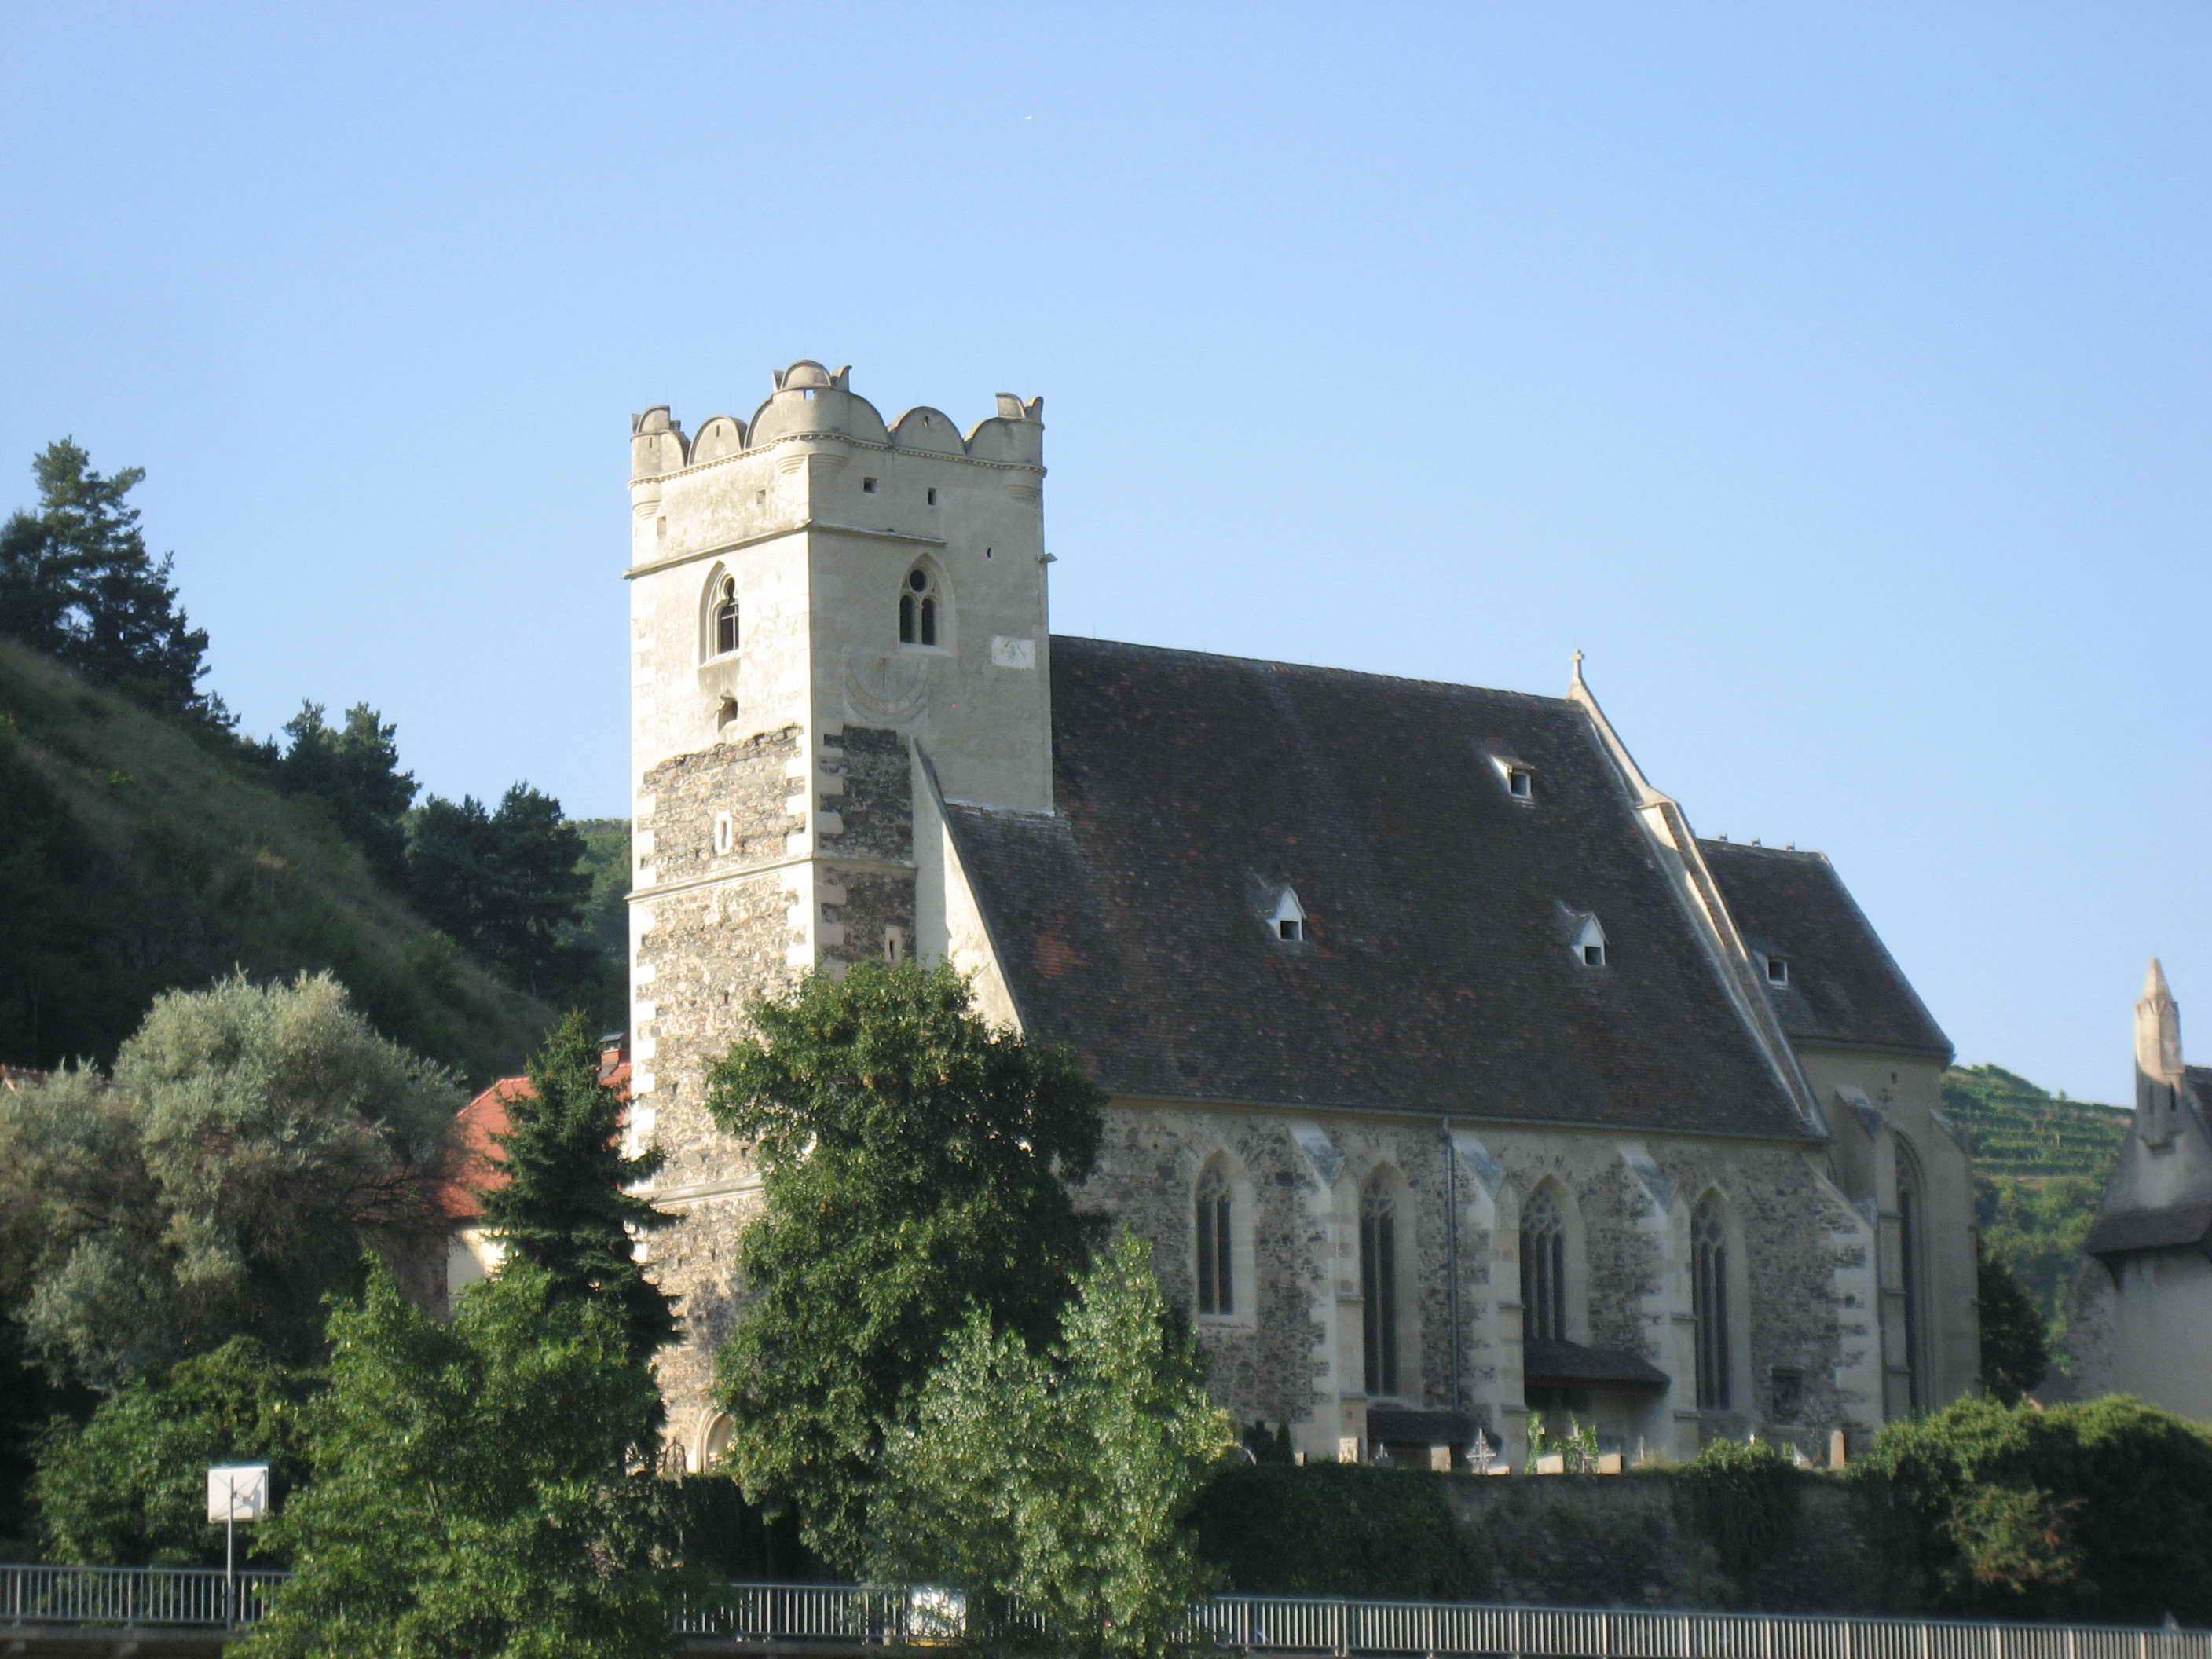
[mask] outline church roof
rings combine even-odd
[[[1698,847],[1748,947],[1763,956],[1787,962],[1787,984],[1766,986],[1778,1019],[1792,1039],[1924,1051],[1948,1060],[1954,1048],[1822,854],[1701,839]]]
[[[1052,645],[1056,812],[1045,814],[949,803],[953,835],[1026,1030],[1074,1047],[1102,1085],[1119,1095],[1399,1110],[1797,1139],[1808,1133],[1705,951],[1583,708],[1564,699],[1058,636]],[[1273,919],[1286,888],[1304,912],[1308,938],[1282,940]],[[1585,967],[1575,944],[1593,915],[1602,928],[1604,965]],[[1506,769],[1532,775],[1530,799],[1514,798]]]
[[[2140,1109],[2118,1156],[2096,1218],[2082,1248],[2086,1255],[2104,1257],[2142,1250],[2203,1245],[2212,1250],[2212,1067],[2185,1066],[2183,1084],[2167,1137],[2155,1151],[2143,1143],[2144,1121]]]

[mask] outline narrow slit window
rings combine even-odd
[[[934,487],[931,487],[927,489],[926,495],[927,504],[932,506],[938,505],[938,489]]]
[[[1201,1177],[1196,1194],[1196,1249],[1199,1284],[1198,1310],[1201,1316],[1231,1316],[1235,1310],[1231,1223],[1231,1194],[1227,1176],[1218,1164],[1209,1166]]]
[[[1731,1405],[1728,1248],[1724,1223],[1718,1203],[1710,1194],[1698,1206],[1692,1219],[1692,1303],[1696,1339],[1696,1376],[1698,1408],[1725,1411]]]
[[[1397,1279],[1397,1248],[1395,1196],[1385,1177],[1378,1175],[1365,1187],[1361,1201],[1360,1261],[1363,1301],[1363,1352],[1365,1392],[1370,1396],[1395,1396],[1399,1391]]]

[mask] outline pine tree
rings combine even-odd
[[[493,1232],[506,1242],[510,1259],[527,1261],[546,1273],[555,1297],[601,1301],[621,1320],[632,1354],[641,1363],[674,1336],[677,1323],[669,1299],[647,1276],[634,1255],[633,1237],[669,1225],[674,1218],[626,1189],[658,1172],[663,1158],[657,1148],[625,1157],[620,1146],[620,1097],[599,1080],[599,1052],[580,1013],[571,1013],[561,1023],[529,1067],[530,1091],[509,1103],[510,1128],[498,1140],[508,1181],[485,1195],[483,1210]]]
[[[147,552],[137,512],[125,499],[145,474],[135,467],[106,477],[92,469],[85,450],[67,438],[49,445],[33,463],[41,496],[38,513],[16,512],[0,530],[0,632],[11,634],[88,677],[158,709],[186,714],[227,730],[234,722],[219,698],[200,692],[208,635],[190,627],[170,578],[173,555],[155,562]]]
[[[397,886],[404,879],[405,817],[418,788],[413,775],[399,770],[395,726],[383,722],[376,709],[359,702],[348,710],[343,728],[327,725],[324,706],[307,700],[283,729],[289,740],[277,770],[278,783],[288,793],[315,796],[327,803],[340,830],[360,849],[378,874]]]

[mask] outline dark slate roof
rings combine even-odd
[[[1693,932],[1584,710],[1567,700],[1058,636],[1052,642],[1056,813],[950,805],[952,830],[1026,1029],[1075,1047],[1101,1084],[1121,1095],[1381,1109],[1799,1139],[1808,1134]],[[1586,969],[1569,951],[1579,911],[1596,914],[1608,939],[1608,965]],[[1308,911],[1310,940],[1282,944],[1267,920],[1285,883]],[[1491,754],[1533,770],[1534,802],[1511,799]]]
[[[1754,951],[1786,959],[1789,985],[1766,988],[1779,1022],[1790,1037],[1829,1042],[1920,1050],[1949,1060],[1954,1048],[1822,854],[1701,839],[1698,845],[1740,932]]]
[[[1523,1381],[1538,1384],[1592,1384],[1663,1389],[1671,1385],[1668,1376],[1641,1356],[1622,1350],[1591,1346],[1563,1340],[1528,1339],[1524,1344]]]
[[[1405,1408],[1377,1406],[1370,1407],[1366,1415],[1367,1436],[1371,1442],[1398,1444],[1457,1445],[1473,1441],[1478,1425],[1474,1417],[1455,1411]]]

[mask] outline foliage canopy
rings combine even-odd
[[[900,1419],[972,1304],[1000,1328],[1042,1346],[1092,1236],[1068,1190],[1090,1174],[1099,1149],[1103,1096],[1066,1050],[1038,1048],[975,1017],[966,982],[947,967],[859,965],[842,981],[818,972],[751,1011],[756,1030],[712,1070],[708,1105],[723,1130],[756,1144],[765,1206],[739,1240],[739,1267],[756,1298],[718,1358],[718,1395],[734,1420],[731,1467],[754,1503],[796,1506],[809,1547],[843,1570],[857,1570],[864,1556],[865,1511],[884,1424]]]
[[[1202,1559],[1183,1521],[1213,1467],[1237,1445],[1232,1420],[1207,1398],[1196,1338],[1166,1304],[1151,1270],[1149,1246],[1127,1232],[1079,1282],[1054,1349],[1039,1355],[979,1310],[972,1312],[920,1395],[911,1425],[892,1428],[884,1452],[885,1480],[871,1514],[871,1571],[884,1583],[957,1584],[967,1591],[970,1631],[1000,1648],[1027,1644],[1060,1654],[1154,1656],[1172,1648],[1195,1601],[1218,1587],[1219,1573]]]
[[[270,1617],[240,1648],[246,1659],[353,1659],[368,1653],[402,1659],[637,1659],[669,1651],[665,1510],[654,1475],[628,1468],[637,1448],[649,1442],[659,1402],[649,1373],[631,1360],[619,1322],[604,1305],[557,1295],[543,1273],[520,1262],[464,1294],[452,1323],[430,1319],[408,1304],[380,1266],[371,1272],[363,1301],[332,1310],[328,1388],[308,1407],[313,1480],[267,1526],[269,1547],[291,1554],[295,1573]]]
[[[50,1560],[112,1565],[221,1565],[226,1551],[222,1530],[204,1520],[205,1469],[226,1462],[267,1462],[280,1503],[305,1472],[306,1447],[300,1413],[307,1380],[275,1364],[259,1343],[235,1337],[210,1352],[179,1362],[163,1377],[139,1377],[105,1400],[83,1425],[57,1420],[40,1439],[33,1494]],[[246,1528],[239,1535],[245,1559],[264,1554],[259,1528]]]
[[[58,1073],[44,1084],[0,1092],[0,1217],[5,1217],[5,1287],[34,1348],[52,1368],[108,1389],[242,1334],[262,1340],[281,1364],[310,1363],[319,1354],[324,1294],[356,1286],[364,1248],[392,1248],[438,1231],[431,1189],[443,1172],[446,1135],[463,1096],[448,1073],[378,1036],[329,976],[302,976],[286,985],[256,985],[237,975],[204,992],[163,994],[120,1052],[111,1079],[88,1067]]]

